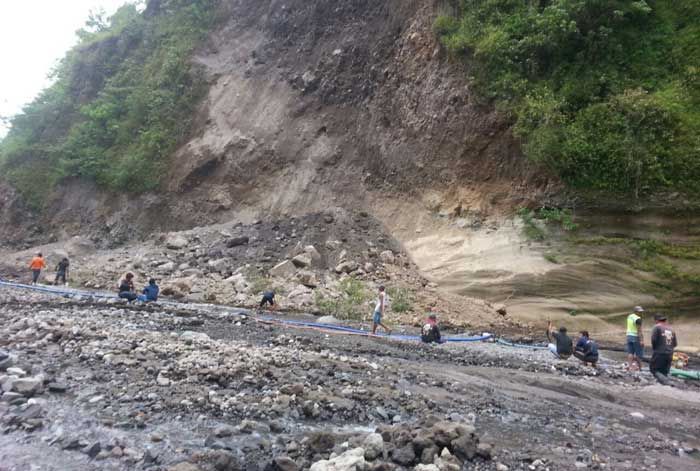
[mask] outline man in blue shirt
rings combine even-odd
[[[143,294],[138,297],[139,301],[146,302],[153,302],[157,301],[159,293],[159,288],[154,278],[149,279],[149,285],[143,289]]]
[[[575,347],[574,356],[583,362],[585,365],[589,363],[595,368],[597,364],[599,357],[597,344],[592,340],[590,339],[589,332],[584,330],[580,332],[580,337]]]

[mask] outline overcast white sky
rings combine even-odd
[[[77,41],[75,31],[84,25],[91,10],[104,9],[108,16],[128,0],[0,0],[0,117],[12,116],[20,111],[23,105],[31,101],[44,88],[48,85],[47,75],[56,63]],[[0,121],[0,139],[7,131]]]

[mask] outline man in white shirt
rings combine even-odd
[[[391,330],[386,326],[382,322],[383,316],[385,311],[386,303],[386,298],[385,287],[381,284],[378,289],[378,297],[373,316],[372,335],[376,334],[376,330],[379,325],[384,328],[387,334],[391,334]]]

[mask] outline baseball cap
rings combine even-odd
[[[665,321],[667,320],[667,316],[663,314],[658,313],[654,315],[655,322],[656,321]]]
[[[635,306],[634,308],[634,312],[644,312],[644,310],[642,306]]]

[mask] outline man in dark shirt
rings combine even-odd
[[[548,321],[547,338],[551,342],[553,337],[556,343],[551,343],[548,346],[549,350],[559,359],[567,359],[573,354],[573,343],[570,337],[568,336],[566,327],[560,327],[558,332],[553,330],[551,321]]]
[[[260,310],[268,304],[269,304],[274,311],[277,307],[277,303],[275,301],[275,292],[272,290],[268,291],[265,291],[259,304],[259,310]]]
[[[597,344],[592,340],[590,338],[589,332],[584,330],[580,332],[581,335],[575,347],[574,356],[583,362],[585,364],[590,363],[595,368],[597,364],[599,357]]]
[[[421,340],[425,343],[442,343],[441,336],[439,328],[437,324],[437,320],[435,312],[431,309],[423,327],[421,331]]]
[[[67,280],[68,270],[70,264],[68,258],[64,257],[58,264],[56,270],[56,274],[54,282],[54,285],[58,285],[60,280],[65,286],[67,284]]]
[[[653,352],[650,364],[650,371],[660,383],[665,383],[671,367],[673,354],[677,344],[677,337],[667,322],[666,316],[661,314],[655,314],[655,324],[651,334],[651,341]],[[663,378],[658,376],[663,374]]]

